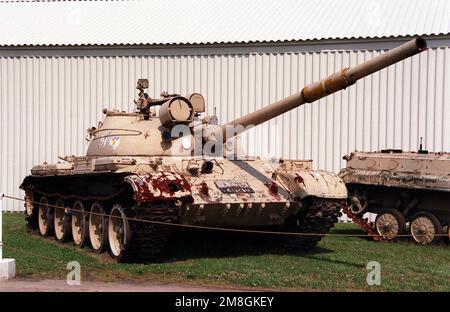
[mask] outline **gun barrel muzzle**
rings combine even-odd
[[[427,46],[426,42],[423,38],[419,37],[409,41],[402,45],[386,52],[358,65],[350,68],[346,68],[338,72],[331,75],[325,79],[313,83],[303,88],[302,93],[305,100],[310,103],[335,92],[344,89],[353,84],[358,80],[400,61],[426,50]]]

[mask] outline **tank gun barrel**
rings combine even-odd
[[[248,126],[255,126],[262,123],[300,106],[306,103],[310,103],[343,89],[353,84],[358,80],[393,64],[426,50],[427,46],[425,39],[417,37],[397,47],[356,66],[350,68],[346,68],[322,80],[313,83],[305,87],[299,92],[262,108],[256,111],[238,118],[226,124],[220,126],[222,133],[222,137],[224,142],[244,131]],[[227,129],[233,129],[231,133],[227,132]]]

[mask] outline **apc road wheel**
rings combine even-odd
[[[49,205],[48,199],[44,196],[40,199],[38,210],[38,226],[40,235],[46,237],[50,235],[50,233],[52,225],[52,214],[51,209]]]
[[[79,247],[83,247],[87,241],[88,234],[88,226],[87,217],[88,213],[83,203],[78,199],[74,204],[72,210],[72,218],[71,222],[72,230],[72,235],[73,241],[75,246]]]
[[[65,206],[64,201],[63,199],[58,199],[55,204],[54,213],[54,227],[55,237],[56,241],[61,242],[65,242],[69,238],[70,232],[70,224],[68,215],[66,214],[66,210]]]
[[[110,249],[111,256],[115,259],[119,261],[123,261],[125,257],[126,253],[126,249],[131,237],[130,225],[126,215],[124,209],[121,205],[116,204],[113,207],[110,214],[108,224],[108,237]]]
[[[404,233],[406,226],[406,222],[404,216],[398,211],[394,209],[385,209],[380,211],[376,218],[375,223],[375,227],[378,234],[384,238],[390,240],[395,239],[399,235]]]
[[[438,241],[440,237],[436,234],[442,234],[443,230],[442,226],[439,221],[435,216],[430,213],[425,212],[417,215],[413,217],[410,223],[410,231],[413,238],[416,242],[420,244],[425,245]]]
[[[100,202],[94,202],[91,207],[89,218],[89,236],[92,250],[96,253],[100,253],[104,251],[107,245],[108,241],[108,233],[107,229],[108,221],[105,210]]]

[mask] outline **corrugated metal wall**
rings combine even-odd
[[[34,56],[31,50],[27,56],[0,56],[0,116],[1,128],[0,161],[0,190],[6,194],[23,197],[18,187],[33,164],[57,161],[57,155],[79,155],[85,152],[85,129],[96,124],[102,117],[101,108],[131,110],[136,93],[135,86],[137,78],[148,77],[151,84],[149,95],[157,98],[161,89],[184,94],[194,91],[203,93],[207,101],[207,112],[213,113],[215,106],[220,122],[226,122],[298,91],[305,85],[344,67],[354,65],[377,55],[379,51],[351,51],[323,50],[319,52],[226,54],[210,53],[202,55],[164,55],[101,56],[101,51],[92,56]],[[348,89],[312,104],[308,104],[266,123],[243,136],[243,140],[250,154],[257,155],[313,159],[317,168],[338,172],[345,164],[341,156],[355,150],[377,150],[387,148],[417,149],[419,137],[423,136],[426,149],[437,151],[450,151],[450,46],[432,48],[421,54],[366,78]],[[7,201],[6,206],[9,210],[23,209],[21,204]]]

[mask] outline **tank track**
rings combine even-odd
[[[291,225],[288,224],[286,230],[301,233],[309,233],[324,234],[322,235],[312,236],[308,235],[302,236],[292,236],[284,238],[283,245],[284,249],[290,252],[303,252],[308,251],[314,248],[326,233],[338,222],[338,218],[342,215],[340,211],[344,202],[330,199],[314,198],[311,203],[296,216],[294,220],[290,220]],[[297,223],[294,226],[292,223],[293,221]]]
[[[147,222],[136,221],[130,220],[131,238],[125,247],[122,257],[118,260],[121,262],[152,262],[163,259],[165,255],[167,243],[174,230],[172,226],[168,225],[154,224]],[[178,209],[168,201],[167,206],[154,204],[150,206],[135,206],[129,211],[133,218],[146,221],[152,221],[174,223],[178,220]]]
[[[152,221],[174,223],[178,222],[179,207],[175,206],[173,202],[169,202],[148,204],[144,203],[133,206],[129,208],[123,208],[127,217],[135,220],[129,220],[131,237],[124,247],[122,254],[117,260],[120,262],[131,262],[140,263],[153,262],[163,260],[166,254],[171,236],[176,231],[175,227],[169,225],[155,224],[146,221]],[[292,218],[290,224],[287,222],[281,230],[290,232],[323,234],[316,236],[290,236],[282,238],[282,243],[283,249],[289,252],[301,252],[308,251],[315,247],[325,234],[329,232],[341,215],[340,210],[346,204],[342,201],[328,199],[314,198],[308,203],[307,207],[298,214]],[[37,213],[34,213],[32,219],[28,218],[27,227],[30,232],[37,234],[36,217]]]
[[[342,209],[345,214],[356,224],[365,232],[373,238],[373,240],[378,241],[382,241],[386,240],[381,236],[374,230],[374,226],[372,222],[369,222],[367,218],[362,218],[362,214],[356,214],[346,205],[344,205],[343,209]]]

